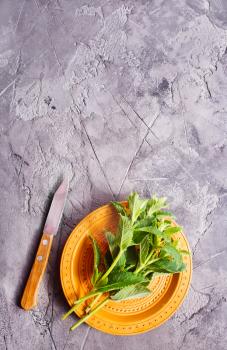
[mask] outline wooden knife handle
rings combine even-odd
[[[37,297],[39,286],[46,268],[53,240],[53,236],[43,233],[38,249],[29,277],[26,284],[21,301],[21,305],[25,310],[29,310],[33,308],[33,307],[37,305]]]

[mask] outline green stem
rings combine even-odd
[[[95,296],[101,293],[98,291],[91,291],[91,292],[76,301],[73,307],[66,313],[62,316],[62,320],[65,320],[70,314],[74,312],[79,305],[92,296]],[[97,287],[101,281],[102,282],[111,272],[114,268],[121,257],[124,251],[125,250],[120,250],[118,254],[113,262],[109,268],[101,278],[96,284]]]
[[[135,273],[137,273],[144,269],[144,266],[145,268],[147,263],[154,253],[154,250],[152,250],[145,261],[144,264],[139,265],[134,272]]]
[[[101,297],[102,293],[100,291],[100,294],[96,295],[96,296],[90,304],[86,309],[86,313],[90,313],[89,312],[95,304],[99,299]]]
[[[136,274],[140,272],[142,270],[144,270],[142,269],[146,266],[144,265],[145,264],[139,266],[139,268],[138,266],[134,272]]]
[[[145,277],[151,273],[150,271],[148,271],[145,273],[144,274]]]
[[[121,257],[124,252],[124,250],[120,250],[118,254],[113,262],[109,268],[101,278],[98,282],[97,285],[104,280],[105,280],[106,276],[107,278],[108,276],[112,271],[116,265],[118,261],[119,261]]]
[[[159,258],[157,258],[152,260],[146,265],[148,266],[161,259]]]
[[[151,258],[152,256],[156,254],[155,250],[151,250],[151,251],[146,260],[146,265],[147,263]]]
[[[136,269],[134,273],[137,273],[141,271],[145,268],[149,266],[155,262],[159,260],[160,260],[160,258],[156,258],[156,259],[151,260],[147,263],[142,265],[138,268]]]
[[[65,320],[70,314],[74,312],[79,305],[91,297],[100,294],[100,292],[96,291],[92,291],[83,297],[77,300],[71,309],[66,313],[62,316],[62,320]]]
[[[109,298],[107,296],[107,298],[103,300],[100,304],[98,304],[94,310],[93,310],[88,314],[86,315],[73,325],[70,329],[71,331],[75,329],[89,318],[92,316],[98,311],[108,302]]]

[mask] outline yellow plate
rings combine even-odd
[[[173,315],[180,305],[185,297],[187,293],[190,283],[192,271],[192,262],[190,256],[185,255],[184,258],[187,268],[184,272],[172,275],[164,275],[154,278],[150,285],[152,292],[149,296],[142,298],[116,302],[110,301],[95,315],[87,320],[87,324],[101,331],[116,335],[131,335],[145,332],[159,326]],[[91,243],[87,234],[92,234],[98,242],[103,254],[107,248],[107,243],[103,233],[104,229],[110,230],[115,232],[117,227],[119,217],[112,205],[105,205],[92,212],[79,223],[72,232],[67,241],[62,254],[60,271],[63,290],[70,307],[77,298],[85,295],[92,287],[90,280],[93,264],[93,253]],[[181,233],[174,235],[179,241],[180,249],[189,250],[189,245],[184,235]],[[84,304],[76,312],[79,317],[83,315]]]

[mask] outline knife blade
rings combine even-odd
[[[56,235],[58,231],[58,228],[60,223],[64,208],[68,192],[69,182],[68,184],[68,179],[64,179],[63,181],[56,191],[52,201],[46,221],[44,228],[44,232],[47,234],[52,235]]]
[[[37,305],[37,298],[39,286],[46,268],[53,240],[53,236],[57,234],[59,226],[62,216],[66,201],[69,186],[68,179],[65,178],[55,193],[48,213],[42,236],[37,252],[30,274],[25,287],[21,301],[21,305],[25,310],[29,310]]]

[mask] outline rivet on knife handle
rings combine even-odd
[[[53,236],[45,233],[42,236],[31,272],[27,281],[26,287],[25,287],[21,302],[21,306],[26,310],[30,310],[37,305],[37,298],[39,286],[46,268],[53,240]]]

